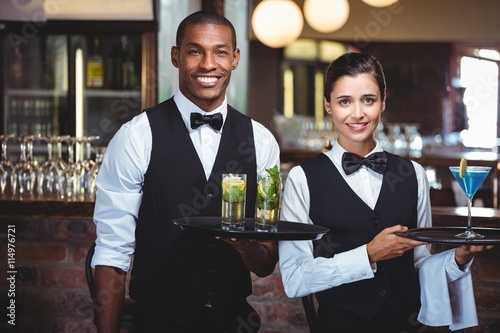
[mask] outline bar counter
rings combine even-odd
[[[0,321],[0,332],[96,332],[93,320],[93,306],[88,290],[84,270],[85,258],[89,248],[95,239],[95,226],[92,220],[93,202],[33,201],[0,201],[0,253],[1,267],[5,267],[8,260],[7,237],[8,227],[14,226],[15,246],[15,268],[17,272],[15,285],[16,327]],[[262,331],[289,333],[292,324],[294,333],[309,333],[301,299],[288,299],[284,293],[278,265],[274,273],[265,278],[259,278],[252,274],[254,294],[249,297],[250,302],[262,315],[263,322]],[[472,268],[476,301],[480,326],[460,332],[500,332],[500,246],[477,256]],[[466,226],[467,207],[433,207],[434,226]],[[479,208],[473,207],[473,227],[500,227],[500,210],[491,208]],[[8,271],[3,268],[0,275],[0,304],[8,304],[8,291],[10,287],[4,274]],[[433,252],[439,252],[448,249],[451,245],[434,245]],[[448,330],[439,328],[437,332],[448,332]]]
[[[94,206],[94,202],[90,201],[49,201],[27,200],[22,201],[6,200],[0,200],[0,216],[4,215],[13,216],[25,216],[40,217],[44,216],[51,217],[92,217]]]
[[[40,217],[70,217],[91,218],[93,213],[94,206],[94,202],[90,201],[43,201],[27,200],[23,201],[5,200],[0,200],[0,221],[8,216],[12,217],[17,216]],[[456,219],[467,218],[467,207],[456,207],[438,206],[432,208],[432,213],[435,226],[457,226],[452,222]],[[484,227],[500,227],[500,209],[485,207],[472,207],[473,220],[478,222]]]

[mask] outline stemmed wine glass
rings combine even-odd
[[[472,200],[475,194],[491,170],[491,167],[475,166],[468,166],[464,168],[462,172],[460,172],[460,167],[456,166],[448,167],[467,197],[468,211],[467,230],[454,236],[458,238],[468,239],[483,238],[484,236],[473,231],[471,223],[471,214]]]
[[[12,163],[8,158],[8,141],[15,135],[12,134],[8,135],[0,135],[1,147],[0,172],[0,198],[8,199],[12,193],[11,177],[14,167]]]
[[[13,197],[20,200],[27,199],[34,199],[37,174],[38,172],[38,168],[32,156],[33,141],[34,137],[33,135],[29,135],[20,137],[20,158],[17,164],[15,166],[11,178]]]
[[[62,195],[63,167],[59,162],[57,157],[56,160],[53,155],[53,149],[54,143],[58,143],[59,136],[50,136],[50,137],[41,138],[47,142],[47,159],[41,167],[38,179],[38,192],[41,197],[51,200],[61,199]],[[59,148],[58,154],[60,157],[61,151]]]
[[[61,136],[57,136],[56,139],[56,150],[57,154],[56,163],[60,169],[64,170],[65,169],[67,164],[65,160],[63,158],[63,151],[62,146],[63,142],[65,142],[71,137],[68,135],[65,135]]]
[[[87,171],[86,177],[88,184],[86,195],[86,200],[94,201],[96,197],[96,182],[97,176],[101,166],[104,154],[106,147],[96,147],[95,150],[96,154],[95,161],[94,165]]]
[[[89,187],[88,178],[88,173],[89,171],[95,163],[92,159],[92,142],[99,140],[100,136],[82,136],[84,137],[77,138],[76,141],[79,146],[79,157],[77,162],[78,166],[78,182],[79,186],[77,190],[78,190],[78,199],[84,200]]]
[[[70,200],[74,200],[77,195],[77,191],[79,186],[78,181],[78,170],[79,164],[75,163],[74,150],[74,146],[76,142],[76,137],[66,137],[62,140],[67,143],[68,159],[65,168],[63,172],[63,198]]]

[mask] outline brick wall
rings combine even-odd
[[[3,314],[0,320],[0,332],[33,333],[95,333],[92,304],[87,285],[84,268],[86,255],[90,245],[95,239],[95,226],[89,218],[56,218],[40,217],[36,218],[19,216],[12,217],[0,216],[0,268],[0,298],[1,308],[5,309],[9,300],[6,296],[9,286],[6,275],[7,251],[7,242],[5,238],[8,225],[15,225],[15,253],[17,276],[15,285],[16,297],[16,330],[10,325],[4,322],[6,318]],[[278,269],[272,275],[264,279],[252,276],[254,284],[254,294],[249,298],[252,304],[262,316],[263,324],[261,332],[266,333],[290,332],[290,324],[294,333],[308,332],[307,324],[300,299],[289,300],[284,294]]]
[[[0,300],[3,310],[8,305],[7,292],[9,288],[6,274],[7,242],[5,238],[7,225],[15,225],[16,267],[18,273],[15,284],[16,294],[16,330],[5,322],[6,317],[2,314],[0,325],[0,332],[39,333],[90,333],[94,331],[92,303],[88,292],[84,270],[85,257],[89,246],[95,239],[95,228],[91,220],[84,218],[46,218],[16,217],[0,216],[0,287]],[[308,333],[307,323],[300,299],[288,299],[284,293],[278,267],[273,274],[264,279],[253,276],[254,294],[248,299],[261,315],[263,322],[261,333]],[[500,332],[500,246],[492,250],[478,256],[473,266],[473,275],[480,326],[466,331],[470,333],[483,333]],[[442,246],[437,246],[437,252],[446,248]]]
[[[15,256],[17,275],[15,287],[16,291],[16,329],[10,332],[50,333],[69,332],[95,332],[92,314],[92,304],[87,287],[84,269],[85,257],[89,246],[95,238],[95,229],[93,223],[87,219],[11,217],[0,217],[1,234],[6,233],[7,225],[15,225]],[[3,265],[6,261],[6,241],[2,238],[0,252]],[[1,294],[0,298],[4,303],[5,297],[6,279],[2,277],[0,281]],[[6,333],[13,327],[8,324],[2,323]],[[3,269],[0,274],[4,274],[7,270]]]

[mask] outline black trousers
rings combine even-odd
[[[414,310],[400,317],[387,307],[382,308],[373,320],[368,320],[356,314],[342,308],[331,306],[319,305],[318,312],[315,322],[315,328],[314,333],[367,333],[372,332],[376,333],[380,332],[387,333],[417,333],[428,332],[426,326],[417,321],[418,309],[418,305]]]
[[[194,320],[193,327],[189,328],[176,321],[175,318],[170,318],[143,303],[135,302],[134,308],[133,332],[136,333],[257,333],[261,325],[260,317],[250,305],[242,305],[241,314],[231,322],[223,323],[219,320],[214,310],[210,307],[205,307],[202,312],[201,317]]]

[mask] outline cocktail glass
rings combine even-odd
[[[277,232],[278,227],[281,187],[281,177],[278,170],[271,175],[267,173],[258,177],[256,202],[255,219],[255,225],[254,230],[264,232]]]
[[[477,191],[489,173],[492,167],[474,166],[467,166],[465,174],[460,178],[460,167],[456,166],[457,167],[448,167],[457,181],[461,188],[464,192],[466,196],[468,205],[468,212],[467,229],[462,233],[455,235],[455,237],[460,238],[468,239],[483,238],[484,236],[473,231],[471,223],[471,214],[472,200]]]
[[[223,230],[236,231],[243,231],[245,228],[245,216],[246,182],[246,174],[222,174],[222,224],[221,226]]]

